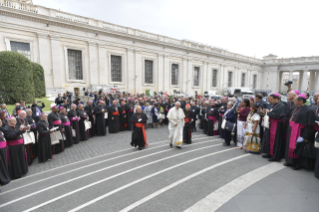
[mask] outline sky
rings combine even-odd
[[[214,46],[220,47],[229,51],[253,57],[260,58],[269,54],[275,54],[280,58],[308,56],[319,56],[319,31],[318,16],[319,0],[205,0],[86,0],[33,0],[34,4],[43,6],[55,9],[116,24],[178,39],[186,39]]]

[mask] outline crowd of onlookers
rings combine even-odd
[[[168,125],[167,114],[177,101],[185,114],[185,122],[183,140],[185,144],[191,144],[191,133],[200,129],[208,136],[219,136],[224,139],[224,146],[230,146],[232,141],[240,149],[250,153],[261,154],[270,161],[286,160],[285,165],[297,170],[303,167],[312,169],[316,166],[316,177],[319,177],[319,165],[315,143],[315,134],[318,130],[318,118],[319,92],[314,95],[314,104],[307,106],[307,96],[296,91],[290,91],[287,98],[288,102],[282,102],[279,94],[273,93],[268,96],[268,101],[263,101],[263,97],[260,93],[245,99],[229,96],[219,99],[176,97],[165,95],[155,95],[120,93],[121,92],[107,93],[102,91],[94,92],[86,91],[84,97],[80,98],[69,93],[58,95],[54,104],[50,105],[51,110],[49,114],[43,113],[44,103],[35,101],[32,105],[28,106],[22,101],[16,104],[13,112],[6,110],[6,104],[1,104],[0,119],[0,155],[1,159],[0,170],[7,174],[0,174],[0,184],[6,184],[12,179],[21,177],[27,172],[34,159],[38,157],[39,162],[44,162],[51,159],[53,154],[58,154],[74,144],[87,140],[95,136],[105,136],[107,132],[112,133],[129,130],[133,130],[131,119],[137,108],[141,108],[147,119],[144,128],[159,128],[163,125]],[[26,136],[29,131],[35,134],[34,142],[25,144]],[[55,132],[61,132],[62,137],[53,143],[51,135]],[[305,146],[312,151],[304,152]],[[315,161],[317,157],[317,165]]]

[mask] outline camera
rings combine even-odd
[[[292,81],[289,81],[287,82],[283,85],[288,86],[292,84]]]

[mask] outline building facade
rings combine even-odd
[[[102,21],[67,13],[33,4],[29,1],[0,0],[0,46],[0,51],[14,51],[22,53],[32,61],[41,64],[45,71],[45,80],[48,94],[54,94],[69,91],[83,92],[83,89],[92,89],[96,90],[105,87],[116,86],[121,90],[136,93],[148,90],[159,92],[164,91],[171,93],[175,90],[184,92],[192,95],[197,91],[198,95],[209,89],[221,94],[226,87],[249,87],[256,89],[278,90],[280,86],[280,65],[277,59],[272,56],[259,59],[230,52],[226,50],[186,40],[180,40],[131,28],[116,25]],[[319,57],[313,57],[312,63],[319,66]],[[278,77],[273,82],[272,77]],[[318,71],[314,75],[318,78]]]

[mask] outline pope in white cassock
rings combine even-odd
[[[185,115],[183,110],[181,109],[180,108],[180,102],[176,102],[174,107],[170,109],[167,115],[167,117],[169,121],[168,130],[169,128],[169,133],[170,147],[172,147],[174,146],[178,148],[181,148],[183,140],[183,133],[184,121]]]

